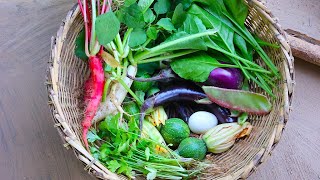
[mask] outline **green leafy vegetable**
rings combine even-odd
[[[159,30],[155,27],[150,26],[147,30],[147,33],[146,31],[148,38],[149,38],[153,40],[156,40],[158,35]]]
[[[154,9],[156,13],[156,14],[160,15],[158,14],[164,14],[168,12],[170,8],[170,0],[159,0],[155,3],[154,8]]]
[[[247,91],[240,90],[236,90],[220,88],[212,86],[203,86],[202,88],[207,95],[211,101],[223,107],[231,109],[249,113],[250,114],[256,114],[260,115],[267,114],[271,111],[272,107],[272,105],[266,97],[260,94],[255,93]]]
[[[129,46],[131,47],[135,47],[143,44],[147,39],[147,35],[145,31],[142,29],[137,29],[139,28],[135,29],[134,29],[131,34],[129,41]]]
[[[155,0],[139,0],[138,5],[140,7],[142,11],[142,13],[145,13],[147,11],[154,1]]]
[[[145,24],[144,17],[143,13],[140,7],[139,7],[137,3],[135,3],[127,7],[123,8],[118,11],[117,12],[118,17],[122,23],[123,22],[129,28],[143,28]],[[110,25],[112,25],[111,23]]]
[[[108,169],[112,172],[116,172],[117,169],[121,167],[122,166],[118,163],[119,162],[115,160],[111,160],[108,164]]]
[[[174,11],[172,18],[172,22],[176,28],[180,27],[186,18],[186,14],[187,15],[185,11],[184,10],[183,6],[181,3],[177,5]]]
[[[101,140],[101,139],[97,134],[96,130],[94,129],[93,129],[89,131],[87,135],[88,142],[92,143],[93,142],[97,140]]]
[[[168,31],[172,31],[176,29],[175,28],[173,24],[172,23],[170,18],[164,18],[160,19],[157,23],[157,25]]]
[[[199,53],[196,53],[189,56],[180,58],[176,60],[175,60],[170,64],[173,71],[181,77],[185,79],[190,80],[197,82],[205,82],[208,78],[211,71],[217,67],[219,67],[219,62],[215,59],[207,54],[203,52]]]
[[[147,23],[152,23],[156,18],[156,16],[154,15],[152,10],[150,9],[149,9],[144,13],[143,17],[144,15],[144,21]]]
[[[205,25],[202,23],[201,19],[200,19],[196,16],[189,14],[188,14],[184,22],[183,23],[182,27],[179,28],[179,31],[183,31],[189,34],[193,34],[201,32],[204,32],[206,29]]]
[[[79,58],[83,60],[87,60],[88,58],[85,52],[85,32],[83,29],[79,34],[75,42],[75,55]]]
[[[97,17],[96,22],[96,26],[95,28],[98,40],[101,45],[106,46],[114,39],[119,32],[120,28],[120,22],[112,11],[111,11]]]
[[[244,27],[244,23],[247,17],[248,13],[248,7],[243,0],[231,0],[233,1],[228,0],[224,0],[224,2],[225,6],[230,13],[238,24]]]

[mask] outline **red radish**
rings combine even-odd
[[[91,126],[91,122],[97,111],[98,107],[99,107],[102,96],[104,84],[104,73],[102,63],[100,58],[96,56],[91,56],[89,59],[89,66],[91,73],[89,79],[86,81],[85,86],[85,100],[86,106],[84,114],[84,119],[82,122],[82,128],[83,126],[82,134],[82,138],[84,142],[86,148],[90,153],[87,139],[87,135],[88,131]]]

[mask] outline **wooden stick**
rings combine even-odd
[[[294,56],[306,61],[314,64],[320,66],[320,41],[307,36],[307,35],[298,32],[290,29],[289,29],[285,31],[289,34],[288,36],[288,40],[290,45],[292,49],[292,52]]]

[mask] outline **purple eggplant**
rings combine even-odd
[[[243,76],[240,70],[236,68],[217,68],[213,70],[212,70],[210,74],[206,83],[209,85],[210,85],[222,88],[233,89],[240,89],[243,82]]]
[[[178,114],[178,117],[185,121],[187,123],[188,123],[190,116],[195,112],[193,108],[189,105],[185,103],[177,104],[179,103],[174,103],[174,107],[176,110]]]
[[[217,118],[220,123],[230,123],[237,122],[237,118],[235,117],[230,117],[231,114],[229,110],[225,108],[221,107],[216,104],[212,103],[213,104],[203,105],[205,110],[214,114]]]
[[[184,86],[174,86],[167,89],[161,91],[153,96],[150,97],[145,100],[141,108],[140,120],[139,125],[140,129],[142,129],[142,123],[144,119],[145,115],[148,110],[159,106],[178,101],[194,101],[202,99],[208,97],[200,90],[202,89],[198,89],[195,87],[191,87],[186,85]]]

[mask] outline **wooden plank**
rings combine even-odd
[[[298,58],[302,59],[308,62],[312,63],[316,65],[320,65],[320,41],[316,39],[310,37],[305,34],[289,29],[285,31],[289,34],[288,36],[288,40],[292,50],[293,55]]]

